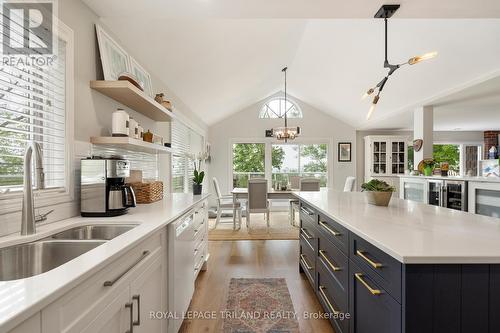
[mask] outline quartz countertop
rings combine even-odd
[[[41,239],[68,228],[91,224],[138,223],[139,225],[131,230],[48,272],[24,279],[9,281],[0,281],[0,333],[7,332],[27,319],[111,262],[146,238],[188,212],[192,207],[208,197],[207,193],[196,196],[189,194],[174,194],[165,196],[163,200],[152,204],[143,205],[130,209],[128,214],[122,216],[106,218],[90,218],[76,217],[61,221],[39,226],[35,235],[27,236],[12,235],[0,238],[0,248]]]
[[[319,192],[295,192],[296,196],[366,240],[390,255],[402,263],[428,264],[487,263],[500,263],[500,219],[473,214],[401,199],[393,197],[388,207],[381,207],[368,204],[363,192],[342,192],[329,189]]]
[[[492,176],[491,177],[469,176],[425,176],[421,175],[417,176],[411,175],[401,175],[398,177],[403,178],[412,178],[429,179],[450,180],[462,181],[477,182],[496,182],[500,183],[500,177],[496,177]]]

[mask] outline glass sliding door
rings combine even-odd
[[[319,178],[321,187],[326,187],[328,182],[327,175],[328,166],[327,151],[327,144],[274,144],[272,147],[272,188],[290,186],[290,176],[310,177]]]
[[[235,143],[232,148],[233,152],[233,187],[248,187],[248,179],[253,178],[265,178],[265,143]]]

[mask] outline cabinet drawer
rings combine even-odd
[[[205,208],[205,204],[202,205],[197,207],[194,212],[195,213],[194,218],[193,224],[193,228],[196,230],[200,229],[205,223],[206,225],[207,216]]]
[[[348,258],[332,243],[321,236],[320,236],[318,248],[317,271],[323,270],[325,279],[329,277],[333,290],[331,291],[334,299],[338,302],[341,307],[345,309],[347,308],[348,289]]]
[[[358,265],[354,261],[350,260],[349,267],[350,284],[349,301],[349,311],[352,317],[350,323],[351,332],[360,333],[371,333],[375,332],[394,333],[402,333],[402,307],[389,293]]]
[[[317,283],[316,294],[326,313],[330,315],[330,321],[335,330],[336,333],[348,333],[349,324],[349,320],[344,317],[348,312],[347,294],[340,290],[337,283],[334,280],[331,275],[323,265],[318,264],[317,269]]]
[[[300,239],[303,240],[308,243],[310,247],[314,253],[317,253],[317,249],[319,233],[315,227],[315,223],[308,218],[303,218],[301,213],[300,226]]]
[[[336,245],[347,255],[349,246],[348,237],[349,233],[347,229],[332,219],[322,214],[319,214],[318,223],[318,229],[322,235],[329,239]]]
[[[303,219],[309,221],[314,224],[316,223],[317,215],[314,209],[308,205],[302,202],[300,202],[300,209],[299,209],[301,221]]]
[[[316,264],[315,255],[311,249],[309,244],[301,238],[300,243],[300,249],[299,264],[304,272],[308,278],[311,284],[314,288],[316,284],[315,282],[316,272],[315,268]]]
[[[161,256],[162,244],[165,232],[159,232],[145,240],[131,250],[126,253],[61,297],[42,310],[42,331],[47,332],[79,332],[94,318],[103,311],[111,299],[116,298],[123,289],[128,287],[130,280],[141,273],[152,261]],[[103,285],[106,281],[115,282],[110,286]]]
[[[401,303],[401,274],[402,266],[400,262],[355,234],[351,233],[350,238],[350,258],[355,262],[373,279],[393,296],[397,301]]]

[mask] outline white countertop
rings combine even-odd
[[[473,214],[396,198],[392,198],[389,207],[380,207],[368,204],[365,200],[365,194],[361,192],[340,192],[328,189],[320,192],[295,192],[295,195],[355,233],[403,263],[500,263],[500,219]]]
[[[36,235],[22,237],[18,235],[13,235],[0,238],[0,247],[24,243],[47,237],[56,232],[80,225],[110,223],[139,223],[140,225],[131,230],[48,272],[29,278],[11,281],[0,281],[0,333],[7,332],[43,308],[83,281],[152,234],[189,211],[192,207],[206,198],[207,194],[196,196],[189,194],[172,194],[165,197],[162,201],[147,205],[139,205],[135,208],[130,209],[128,214],[119,217],[103,218],[87,218],[77,217],[37,227]]]
[[[412,178],[429,179],[450,180],[466,181],[473,182],[500,182],[500,177],[481,177],[477,176],[473,177],[469,176],[427,176],[419,175],[421,176],[403,175],[398,176],[401,178]]]

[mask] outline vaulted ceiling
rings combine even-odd
[[[453,100],[444,100],[448,95],[460,99],[462,89],[469,89],[500,75],[500,2],[496,0],[484,0],[479,3],[462,0],[441,0],[400,1],[402,7],[389,22],[389,60],[395,63],[403,62],[412,56],[434,50],[439,52],[438,58],[413,66],[406,66],[395,73],[386,86],[374,117],[367,123],[366,116],[370,101],[360,101],[361,94],[379,81],[386,72],[383,68],[383,21],[371,18],[383,2],[372,0],[352,5],[348,1],[326,0],[141,0],[84,0],[140,62],[174,91],[201,118],[210,125],[283,88],[281,69],[286,64],[289,68],[289,90],[291,94],[357,128],[407,128],[409,116],[415,106],[446,101],[449,110],[454,104]],[[473,101],[461,106],[463,112],[476,107]],[[493,95],[500,91],[500,82],[494,81],[493,90]]]

